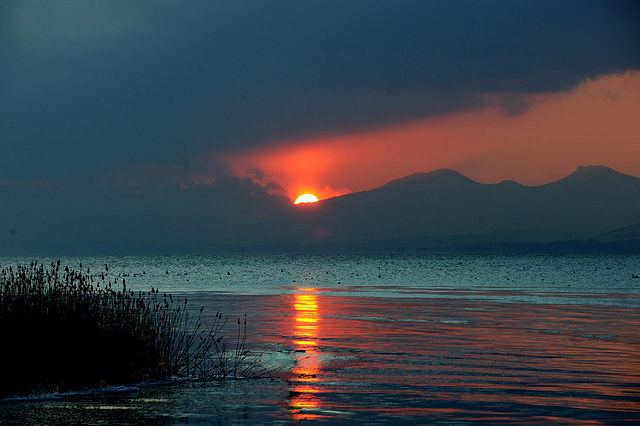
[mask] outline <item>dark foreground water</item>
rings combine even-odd
[[[333,423],[504,424],[634,424],[640,421],[640,278],[640,260],[635,256],[234,256],[228,257],[120,258],[63,258],[71,266],[91,264],[94,271],[108,263],[111,276],[126,277],[128,287],[147,289],[150,285],[188,296],[191,306],[221,311],[232,319],[247,313],[250,349],[263,352],[262,362],[277,369],[273,378],[149,387],[113,394],[0,402],[0,423],[13,424],[177,424],[269,424],[323,421]],[[25,259],[0,259],[5,264]],[[234,337],[233,326],[227,332]]]

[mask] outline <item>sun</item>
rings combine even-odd
[[[315,195],[306,193],[301,195],[295,200],[294,204],[307,203],[314,203],[319,201],[317,197]]]

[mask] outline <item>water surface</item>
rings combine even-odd
[[[87,423],[118,421],[132,424],[149,423],[293,423],[305,421],[446,424],[497,423],[618,424],[640,420],[640,279],[631,278],[640,274],[638,256],[315,256],[280,256],[65,258],[62,262],[98,273],[108,263],[111,278],[125,279],[129,288],[146,290],[151,286],[187,297],[192,308],[203,306],[213,315],[218,309],[231,318],[226,334],[235,337],[235,318],[247,316],[250,349],[263,352],[263,362],[276,368],[274,378],[263,380],[236,380],[206,384],[190,383],[146,388],[130,393],[0,404],[0,417],[6,421],[27,420],[34,423],[63,424],[68,418]],[[18,259],[0,259],[3,266]]]

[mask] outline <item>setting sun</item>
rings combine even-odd
[[[295,200],[294,204],[307,203],[314,203],[319,201],[317,197],[315,195],[309,194],[302,194]]]

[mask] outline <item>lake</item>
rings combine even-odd
[[[247,319],[249,349],[262,353],[261,362],[275,369],[272,378],[129,388],[118,392],[60,398],[48,397],[0,403],[0,424],[118,423],[123,424],[284,424],[312,422],[347,423],[484,424],[626,424],[640,421],[640,278],[640,257],[631,255],[257,255],[125,257],[62,257],[61,264],[99,274],[109,265],[108,277],[126,280],[127,288],[146,291],[151,287],[189,299],[189,306],[213,314],[220,310],[229,320],[225,336],[234,343],[238,318]],[[32,262],[30,258],[0,258],[0,265]]]

